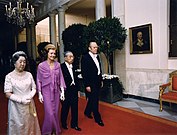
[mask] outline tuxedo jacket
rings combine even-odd
[[[61,66],[62,71],[66,86],[66,90],[65,93],[72,93],[77,96],[78,96],[78,93],[77,93],[80,89],[77,75],[76,74],[74,67],[72,68],[73,72],[73,74],[75,85],[74,86],[70,86],[72,82],[72,78],[67,67],[65,63],[62,63]]]
[[[91,87],[101,87],[102,76],[100,72],[100,75],[98,75],[98,69],[95,63],[92,58],[89,54],[88,52],[87,54],[82,57],[81,64],[81,71],[83,79],[84,86],[86,87],[90,86]],[[101,72],[101,66],[99,57],[97,57],[99,63],[100,69]]]

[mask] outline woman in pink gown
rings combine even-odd
[[[44,103],[44,112],[45,112],[42,130],[42,134],[45,135],[49,135],[54,133],[57,135],[61,132],[60,126],[59,123],[59,116],[58,111],[59,113],[59,107],[60,99],[63,100],[64,100],[64,94],[65,84],[63,76],[59,62],[55,61],[56,55],[56,49],[54,45],[50,44],[48,44],[45,48],[46,53],[47,57],[46,56],[47,60],[43,62],[42,62],[38,65],[37,74],[37,88],[39,95],[39,99],[41,103]]]

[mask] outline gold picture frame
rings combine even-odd
[[[130,44],[130,54],[144,54],[153,53],[152,44],[152,24],[145,24],[147,25],[143,25],[129,28],[129,32]]]

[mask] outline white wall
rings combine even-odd
[[[129,37],[128,39],[128,43],[126,46],[126,62],[127,68],[135,68],[156,69],[167,69],[168,67],[168,40],[167,42],[168,37],[167,28],[168,30],[168,25],[167,4],[167,0],[126,0],[125,13],[125,24],[128,31],[130,27],[140,26],[142,25],[151,23],[152,25],[152,37],[153,53],[151,54],[134,54],[130,55],[130,48]]]
[[[125,53],[116,56],[115,61],[119,61],[115,64],[119,66],[119,62],[121,62],[120,58],[124,56],[121,55],[125,55],[125,76],[121,76],[121,80],[126,82],[123,82],[125,89],[124,93],[144,97],[155,99],[158,99],[159,89],[159,85],[168,82],[168,74],[172,71],[177,68],[177,60],[168,60],[168,50],[169,42],[168,44],[169,39],[168,35],[169,1],[167,0],[112,0],[113,8],[113,15],[119,17],[122,21],[128,31],[128,37],[125,46]],[[152,24],[152,37],[153,53],[149,54],[131,54],[130,56],[129,28],[137,26],[145,25],[146,24]],[[121,70],[116,66],[117,70]],[[120,5],[126,5],[123,7]],[[115,72],[119,74],[120,72]]]
[[[41,42],[50,42],[50,38],[49,27],[49,18],[48,17],[43,20],[37,23],[36,28],[36,45],[37,45]]]
[[[78,23],[82,24],[87,25],[91,22],[94,21],[93,18],[88,17],[90,16],[85,16],[73,14],[66,14],[66,28],[70,25],[74,24],[73,23],[77,24]]]
[[[177,67],[177,59],[169,59],[168,62],[168,68],[171,69],[175,69],[176,71]]]

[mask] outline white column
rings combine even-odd
[[[114,65],[113,65],[115,70],[114,71],[115,74],[119,75],[125,89],[124,93],[126,94],[126,58],[125,47],[124,49],[120,51],[121,50],[116,50],[114,54]],[[123,0],[113,0],[111,1],[112,9],[112,16],[114,16],[120,18],[120,21],[124,27],[125,25],[125,1]]]
[[[106,17],[106,7],[105,0],[96,0],[95,6],[96,20],[97,20],[103,17]]]
[[[50,37],[50,41],[52,44],[56,45],[56,13],[50,13],[49,16],[49,23]]]
[[[120,18],[120,21],[123,25],[124,27],[125,23],[125,1],[123,0],[111,0],[111,2],[112,8],[111,6],[112,10],[112,17],[116,16],[116,17]]]
[[[68,8],[64,7],[60,7],[62,8],[58,8],[58,31],[59,35],[58,33],[59,40],[58,38],[59,44],[59,48],[60,50],[59,51],[60,55],[59,53],[60,59],[60,63],[63,63],[64,61],[64,56],[63,55],[64,51],[64,47],[62,39],[62,33],[65,29],[65,10]]]
[[[95,8],[96,20],[99,20],[101,18],[106,17],[106,7],[105,0],[97,0],[94,2],[96,2],[95,4]],[[107,59],[104,53],[100,53],[101,66],[103,74],[104,73],[108,73],[108,66]]]

